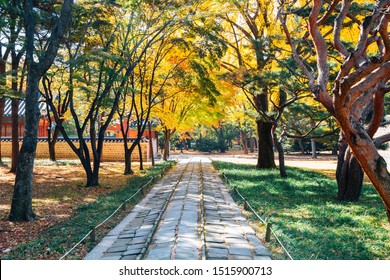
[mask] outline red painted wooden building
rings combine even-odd
[[[7,99],[5,103],[4,114],[3,119],[2,130],[1,134],[2,138],[12,138],[12,111],[11,100]],[[48,130],[47,130],[49,123],[47,118],[45,108],[46,110],[46,105],[40,102],[39,107],[42,117],[40,118],[38,132],[38,137],[42,138],[46,138],[48,135]],[[18,113],[19,119],[18,130],[18,134],[19,138],[22,138],[24,133],[25,119],[25,101],[20,99],[19,104]]]

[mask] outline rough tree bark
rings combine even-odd
[[[275,123],[272,130],[273,138],[274,145],[278,153],[279,165],[280,176],[283,178],[288,178],[285,166],[284,152],[282,144],[282,136],[281,139],[278,139],[276,133],[276,121]]]
[[[56,124],[53,135],[51,135],[51,130],[48,130],[48,139],[49,153],[49,157],[51,161],[56,161],[56,152],[55,148],[60,132],[58,125],[57,126]],[[60,123],[59,125],[62,125],[63,121],[63,119],[62,119],[58,122]]]
[[[140,170],[144,170],[143,163],[143,159],[142,152],[141,143],[139,142],[137,146],[138,146],[139,157],[140,169]]]
[[[337,165],[336,174],[336,178],[338,186],[338,190],[337,199],[343,201],[355,201],[359,200],[361,193],[363,181],[364,174],[361,168],[359,163],[353,155],[351,150],[342,135],[339,140],[339,149]]]
[[[316,55],[318,72],[315,77],[304,63],[297,50],[281,13],[279,13],[279,18],[292,50],[294,58],[303,72],[309,78],[309,88],[316,98],[337,120],[343,132],[346,141],[357,160],[377,191],[383,202],[390,222],[390,177],[385,160],[378,152],[374,137],[375,125],[364,126],[359,117],[364,106],[358,107],[360,99],[375,87],[378,94],[374,99],[378,98],[374,107],[373,118],[378,120],[384,105],[380,95],[390,92],[390,88],[388,82],[390,78],[390,41],[388,27],[390,16],[390,1],[386,0],[377,2],[370,15],[366,16],[362,21],[352,20],[359,25],[360,31],[358,41],[354,49],[347,47],[341,39],[341,32],[347,19],[350,15],[351,0],[343,0],[340,10],[335,10],[337,5],[331,5],[324,15],[320,19],[320,14],[323,10],[324,4],[322,0],[314,0],[309,17],[309,34],[313,42]],[[333,92],[333,98],[328,91],[330,74],[328,62],[328,44],[321,32],[321,24],[327,20],[331,14],[336,11],[337,16],[334,21],[334,30],[332,39],[333,47],[338,51],[342,64],[334,81]],[[368,46],[373,46],[375,42],[378,50],[376,57],[369,57],[367,53]]]
[[[172,130],[165,127],[163,131],[164,133],[164,143],[163,156],[163,160],[166,161],[169,159],[170,142],[171,136],[175,133],[176,129],[174,129]]]
[[[23,7],[25,22],[26,44],[27,80],[26,93],[26,118],[24,135],[17,166],[16,173],[14,191],[9,219],[13,221],[19,221],[23,220],[28,221],[35,219],[35,215],[32,209],[32,192],[33,172],[37,141],[39,117],[39,80],[54,62],[61,40],[70,21],[73,0],[64,0],[61,10],[61,13],[51,34],[46,51],[42,53],[38,62],[34,61],[35,50],[34,43],[35,27],[34,8],[32,0],[24,0]]]
[[[35,156],[37,141],[37,135],[39,119],[38,102],[38,87],[39,77],[32,73],[30,70],[27,78],[26,111],[25,132],[16,170],[15,183],[13,197],[9,219],[12,221],[22,221],[20,220],[30,221],[35,219],[35,215],[32,209],[32,191],[33,171]],[[32,67],[29,69],[33,69],[36,67]]]
[[[273,144],[273,138],[272,134],[273,122],[266,122],[259,120],[256,121],[257,126],[258,138],[258,156],[256,168],[276,168],[274,157]]]
[[[18,160],[19,152],[19,135],[18,131],[19,125],[19,116],[18,112],[19,108],[19,100],[15,98],[13,98],[11,102],[12,112],[12,141],[12,160],[10,172],[16,172],[17,160]]]

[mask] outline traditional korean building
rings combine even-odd
[[[1,134],[2,138],[12,138],[12,105],[11,99],[7,99],[5,103],[4,114],[3,119],[2,130]],[[46,113],[46,104],[41,102],[39,104],[39,109],[41,113],[41,117],[39,122],[38,135],[39,138],[46,138],[48,135],[48,128],[47,130],[49,124]],[[19,138],[22,138],[24,133],[25,119],[25,101],[20,99],[19,104],[18,113],[19,119],[18,130],[18,134]]]

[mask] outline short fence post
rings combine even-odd
[[[91,226],[91,230],[90,239],[91,242],[95,242],[96,240],[96,228],[93,226]]]
[[[248,208],[248,203],[246,198],[244,198],[244,209],[247,210],[248,210],[249,206]]]
[[[270,242],[271,233],[271,229],[272,223],[267,223],[266,227],[266,231],[265,240],[266,242]]]
[[[126,209],[126,203],[125,201],[122,205],[122,207],[121,207],[124,212]]]

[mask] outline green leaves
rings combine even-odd
[[[191,69],[195,72],[196,76],[196,80],[199,87],[198,89],[197,89],[200,94],[208,97],[210,104],[215,104],[216,100],[216,96],[219,96],[220,94],[215,84],[211,78],[208,72],[206,67],[197,61],[196,60],[192,60],[191,59],[190,64]]]

